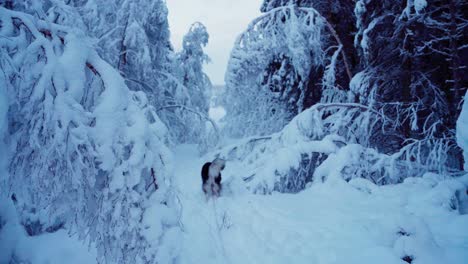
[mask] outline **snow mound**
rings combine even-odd
[[[88,248],[77,236],[69,236],[65,230],[61,230],[54,233],[47,233],[37,236],[29,236],[21,224],[17,215],[13,204],[10,199],[2,196],[0,199],[0,263],[32,263],[36,264],[49,263],[68,263],[72,264],[91,263],[96,263],[96,251],[93,246]]]

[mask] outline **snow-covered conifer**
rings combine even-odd
[[[167,229],[177,229],[177,222],[170,181],[171,153],[166,146],[167,136],[166,127],[158,117],[143,92],[133,92],[129,90],[120,74],[110,65],[99,57],[82,31],[39,19],[22,12],[8,10],[0,7],[1,30],[0,49],[2,75],[1,80],[8,94],[8,148],[11,152],[9,166],[9,177],[1,179],[1,186],[15,202],[23,225],[31,236],[64,228],[96,243],[101,261],[109,263],[146,263],[156,260],[168,262],[167,253],[157,245],[165,239]],[[178,232],[170,231],[171,237]]]
[[[203,65],[209,61],[208,57],[202,49],[207,45],[209,37],[206,27],[201,23],[197,22],[192,24],[189,30],[183,39],[182,50],[176,54],[175,73],[177,77],[186,89],[188,94],[188,100],[181,102],[185,106],[199,113],[200,115],[195,114],[182,108],[173,110],[181,120],[183,124],[183,129],[179,129],[177,138],[182,142],[200,142],[202,137],[206,137],[206,125],[208,114],[209,105],[211,90],[211,83],[208,77],[203,70]]]

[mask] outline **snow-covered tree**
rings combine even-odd
[[[345,145],[357,144],[359,148],[347,147],[342,151],[363,159],[340,169],[357,172],[347,175],[361,175],[379,184],[396,183],[406,177],[419,176],[428,171],[456,175],[462,165],[460,151],[454,141],[454,116],[458,115],[459,96],[466,86],[466,80],[462,79],[459,71],[464,67],[461,58],[466,51],[466,45],[461,37],[466,30],[466,24],[460,12],[465,4],[459,1],[384,1],[362,0],[355,3],[354,16],[350,14],[354,3],[347,1],[326,1],[272,0],[263,2],[261,10],[264,14],[253,21],[239,38],[232,52],[226,76],[227,88],[224,103],[227,109],[227,132],[234,136],[263,135],[279,131],[298,113],[309,107],[303,118],[312,117],[321,132],[317,135],[315,130],[309,131],[301,125],[298,130],[312,140],[328,135],[340,135]],[[291,165],[291,170],[274,171],[276,181],[267,180],[269,190],[297,190],[315,175],[314,170],[324,159],[318,160],[309,153],[297,151],[295,157],[303,156]],[[288,38],[278,40],[279,36],[293,36],[311,29],[319,30],[321,36],[314,39],[316,46],[309,46],[296,39],[299,47],[287,46]],[[321,54],[311,63],[294,63],[294,56],[290,55],[303,50],[301,58],[314,58],[313,54]],[[315,23],[300,19],[303,13],[312,13],[316,15]],[[285,128],[293,126],[297,121],[295,117]],[[262,153],[271,141],[258,148]],[[256,182],[262,185],[263,177],[259,178]],[[319,163],[311,167],[311,161]],[[246,149],[253,150],[249,143]],[[353,21],[356,26],[348,26]],[[371,169],[381,168],[381,172]],[[354,48],[351,43],[354,37]],[[288,30],[282,29],[289,25]]]
[[[193,108],[202,113],[208,114],[211,83],[207,75],[203,71],[203,64],[209,62],[208,56],[204,53],[203,49],[208,43],[209,36],[205,26],[197,21],[190,28],[187,34],[184,36],[182,46],[182,51],[177,54],[177,59],[180,66],[179,76],[183,80],[183,84],[188,88],[191,102],[193,104]]]
[[[264,0],[261,9],[262,12],[267,12],[275,8],[290,5],[294,5],[305,8],[313,8],[319,12],[325,19],[327,23],[327,30],[323,32],[323,39],[322,37],[323,46],[327,46],[341,45],[340,53],[342,55],[336,63],[331,62],[333,56],[329,56],[325,57],[326,63],[322,66],[318,65],[310,70],[307,80],[304,80],[307,86],[307,95],[305,99],[304,109],[319,101],[322,93],[326,93],[328,97],[330,95],[347,89],[350,78],[357,65],[356,51],[353,44],[353,35],[349,32],[355,32],[354,5],[353,1],[331,0]],[[330,65],[329,67],[331,71],[337,71],[334,75],[334,80],[329,79],[330,74],[323,74],[326,69],[326,65]]]
[[[226,120],[226,131],[232,135],[236,136],[271,133],[280,129],[299,111],[303,109],[306,90],[305,81],[312,67],[322,64],[324,54],[321,41],[324,24],[323,18],[313,9],[301,8],[294,6],[285,6],[270,10],[251,22],[246,31],[239,36],[231,53],[226,76],[226,82],[225,105],[227,113]]]
[[[201,65],[206,59],[203,54],[197,54],[208,41],[208,35],[203,27],[194,28],[187,36],[187,42],[194,42],[183,46],[185,50],[178,55],[173,51],[169,39],[169,30],[167,18],[167,8],[165,2],[161,0],[156,1],[142,0],[135,1],[125,0],[114,1],[106,0],[76,0],[74,4],[80,11],[88,30],[95,39],[94,41],[100,54],[123,74],[130,89],[144,91],[147,95],[151,104],[157,108],[159,115],[168,128],[171,139],[175,142],[200,142],[200,135],[204,134],[208,100],[206,92],[210,85],[209,80],[202,70]]]
[[[176,252],[171,243],[160,244],[167,240],[172,241],[178,233],[177,215],[171,189],[171,154],[167,147],[167,129],[156,113],[143,92],[134,92],[129,90],[120,74],[99,56],[90,42],[80,29],[55,23],[45,16],[46,21],[22,12],[14,11],[0,7],[0,63],[2,71],[0,82],[8,94],[8,148],[10,152],[9,177],[0,179],[0,186],[15,203],[23,224],[30,235],[54,231],[63,227],[95,242],[98,248],[100,261],[108,263],[147,263],[155,261],[168,264],[175,256]],[[67,13],[61,13],[54,17],[61,17],[57,21],[70,21]],[[62,5],[50,5],[56,11]]]
[[[175,74],[188,93],[186,100],[173,103],[174,107],[165,111],[170,111],[175,115],[173,119],[181,121],[181,129],[176,130],[178,142],[201,142],[202,137],[206,137],[206,123],[208,115],[210,95],[211,91],[211,83],[208,77],[203,70],[203,65],[209,61],[208,56],[204,53],[203,49],[208,43],[209,36],[205,26],[201,23],[197,22],[192,24],[188,32],[183,39],[182,50],[176,54],[176,59],[174,65],[174,70]],[[184,107],[176,107],[177,103]],[[188,108],[193,111],[187,111]]]
[[[463,7],[463,3],[456,1],[434,1],[430,3],[423,1],[357,1],[355,11],[358,31],[355,36],[355,43],[361,54],[362,71],[356,75],[351,88],[361,102],[368,105],[390,117],[395,121],[393,126],[374,132],[370,140],[372,145],[387,153],[399,151],[401,145],[412,145],[423,153],[445,145],[448,153],[447,159],[439,162],[447,163],[454,168],[461,167],[460,151],[456,146],[454,139],[455,117],[459,114],[460,92],[467,86],[458,73],[462,65],[458,55],[467,50],[460,37],[466,29],[466,24],[457,11],[453,12],[455,6]]]
[[[348,102],[347,85],[352,76],[352,66],[348,54],[354,55],[354,52],[347,52],[352,46],[349,41],[348,28],[336,23],[336,18],[349,8],[349,4],[342,5],[334,15],[324,15],[316,7],[326,11],[324,1],[264,1],[261,10],[264,14],[252,21],[245,32],[240,35],[231,54],[226,77],[226,88],[225,105],[227,109],[226,123],[226,131],[234,136],[265,134],[280,130],[293,117],[305,109],[318,102]],[[336,3],[331,6],[339,7]]]

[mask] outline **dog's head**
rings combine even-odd
[[[213,160],[212,164],[213,164],[219,168],[220,170],[224,170],[226,162],[225,160],[220,158],[217,158]]]

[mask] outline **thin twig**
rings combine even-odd
[[[147,186],[145,190],[148,191],[149,187],[153,184],[154,184],[155,190],[155,191],[158,190],[159,187],[158,187],[156,179],[155,173],[153,168],[151,168],[151,174],[153,181]]]

